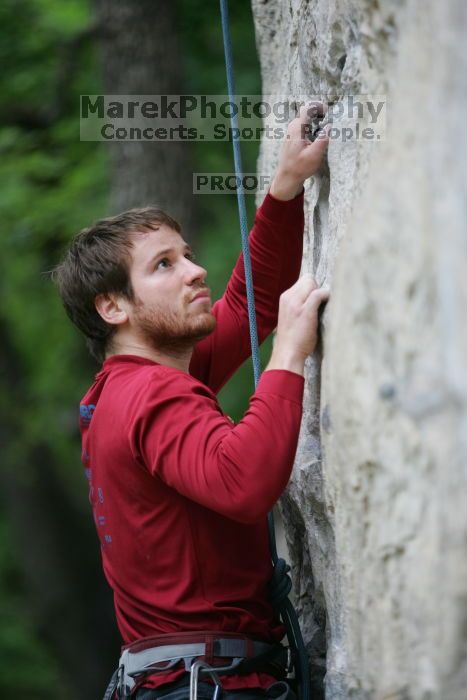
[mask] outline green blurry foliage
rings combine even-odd
[[[1,467],[7,480],[9,471],[26,482],[35,479],[37,466],[31,456],[45,443],[70,501],[88,515],[79,458],[76,402],[85,387],[92,367],[77,333],[66,320],[61,305],[46,273],[57,261],[66,241],[92,218],[104,212],[108,188],[105,152],[94,144],[79,143],[78,98],[81,91],[98,89],[93,51],[89,41],[73,47],[73,56],[69,45],[91,22],[88,3],[72,0],[66,3],[41,0],[4,0],[0,5],[0,92],[3,96],[0,111],[0,192],[1,249],[0,264],[0,330],[1,336],[0,393],[2,460]],[[16,505],[2,500],[0,517],[0,695],[30,699],[67,697],[58,661],[45,646],[31,606],[17,554],[16,532],[8,517]]]
[[[28,614],[24,601],[24,593],[21,588],[21,582],[14,559],[11,543],[12,539],[6,522],[0,520],[0,665],[0,693],[4,698],[16,697],[26,700],[46,700],[51,697],[66,697],[65,690],[62,685],[58,666],[52,655],[38,643],[33,621]]]

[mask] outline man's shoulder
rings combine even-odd
[[[124,385],[132,389],[140,388],[144,390],[149,390],[156,385],[165,384],[173,384],[177,385],[190,384],[202,384],[193,376],[183,371],[168,365],[153,363],[151,364],[143,364],[130,367],[119,367],[110,373],[108,379],[108,384]]]
[[[135,364],[131,366],[122,363],[114,366],[110,370],[98,372],[94,383],[88,390],[80,402],[80,415],[88,424],[93,414],[110,417],[118,422],[118,416],[124,416],[127,422],[147,414],[147,412],[163,405],[184,403],[191,396],[203,394],[214,400],[215,396],[208,387],[191,375],[170,366],[153,363],[149,364]]]
[[[153,364],[139,365],[130,371],[126,370],[110,373],[108,387],[111,393],[118,392],[129,397],[133,395],[137,400],[143,400],[144,398],[159,397],[171,395],[177,395],[198,390],[212,394],[211,390],[202,382],[185,371],[167,365]]]
[[[159,365],[141,368],[129,378],[124,391],[118,392],[118,383],[114,386],[112,392],[116,400],[125,403],[124,411],[130,424],[135,425],[146,424],[147,420],[153,421],[156,416],[169,415],[171,420],[177,420],[178,416],[198,409],[200,401],[203,405],[207,399],[210,403],[217,403],[215,395],[207,386],[186,372],[166,365]],[[110,404],[113,398],[109,395]]]

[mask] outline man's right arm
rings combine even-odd
[[[311,275],[305,274],[289,289],[280,296],[279,311],[277,330],[274,346],[269,363],[266,369],[283,369],[303,375],[306,358],[314,352],[317,343],[318,329],[318,312],[320,305],[329,298],[329,290],[325,288],[319,288]]]
[[[169,367],[158,367],[138,403],[130,428],[131,443],[135,458],[144,463],[148,470],[187,498],[239,522],[255,522],[266,515],[284,490],[292,470],[301,422],[304,381],[303,374],[305,359],[315,348],[317,336],[317,316],[319,305],[330,295],[326,290],[318,289],[311,275],[305,275],[281,297],[276,341],[269,365],[262,375],[245,416],[236,426],[222,413],[214,393],[190,375]]]
[[[301,422],[304,379],[300,374],[282,370],[270,370],[263,373],[243,419],[236,425],[221,411],[214,393],[191,376],[169,367],[158,367],[146,384],[143,397],[139,398],[136,412],[130,423],[130,443],[135,459],[153,475],[185,497],[228,518],[243,523],[254,523],[262,520],[275,504],[287,484],[293,465]]]

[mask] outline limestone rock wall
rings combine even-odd
[[[387,95],[386,138],[375,144],[331,142],[328,155],[329,167],[306,185],[306,241],[303,268],[330,285],[332,297],[322,321],[323,346],[308,363],[304,417],[293,477],[282,505],[295,577],[295,597],[312,662],[315,697],[390,700],[464,700],[467,696],[467,139],[465,134],[467,107],[467,4],[458,0],[252,0],[265,95],[333,95],[370,93]],[[277,158],[278,142],[264,140],[257,171],[272,172]]]

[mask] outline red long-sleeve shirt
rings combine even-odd
[[[212,308],[217,320],[216,331],[196,345],[188,373],[134,355],[115,355],[106,360],[80,405],[83,457],[106,578],[113,590],[117,622],[125,644],[146,636],[181,631],[207,630],[237,632],[266,641],[279,641],[284,629],[268,601],[266,586],[272,575],[266,517],[288,482],[295,454],[302,410],[303,377],[284,370],[264,371],[244,417],[236,426],[221,410],[215,395],[250,353],[243,261],[240,255],[223,297]],[[303,226],[303,193],[290,202],[281,202],[268,195],[256,214],[250,241],[259,337],[261,341],[276,327],[279,295],[298,279],[302,254]],[[243,677],[231,676],[224,683],[225,687],[269,686],[271,679],[255,673]],[[179,677],[181,670],[156,675],[144,685],[153,687]]]

